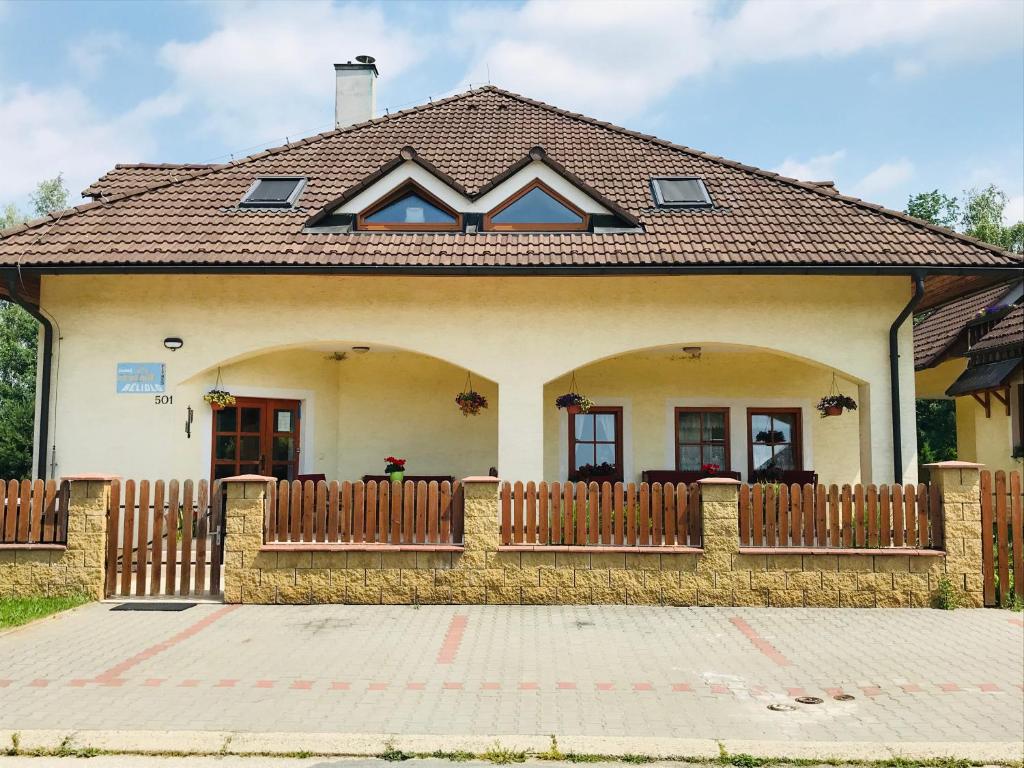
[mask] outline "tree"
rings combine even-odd
[[[957,459],[957,454],[955,414],[955,404],[954,400],[926,399],[921,398],[916,400],[916,411],[918,454],[918,464]]]
[[[35,403],[35,380],[37,353],[38,323],[23,309],[14,303],[0,300],[0,478],[5,479],[30,477],[32,472],[33,426]],[[69,194],[63,182],[62,173],[55,177],[40,182],[31,197],[34,213],[38,216],[67,208]],[[20,223],[26,218],[15,205],[9,204],[0,210],[0,229]]]
[[[991,183],[987,188],[964,190],[961,199],[943,194],[937,190],[910,196],[905,213],[941,226],[947,227],[1009,251],[1019,253],[1024,252],[1024,220],[1010,225],[1004,224],[1005,211],[1008,200],[1007,194]]]

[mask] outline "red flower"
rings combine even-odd
[[[702,472],[711,473],[718,473],[721,467],[717,464],[712,463],[702,464],[701,470]]]

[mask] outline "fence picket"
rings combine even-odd
[[[915,546],[917,542],[917,508],[916,487],[912,484],[908,484],[903,488],[904,498],[904,517],[906,529],[906,535],[905,542],[906,546]]]
[[[606,481],[602,484],[600,502],[601,500],[601,525],[600,540],[602,544],[612,544],[612,484]]]
[[[1013,547],[1013,577],[1014,589],[1017,599],[1024,602],[1024,501],[1022,501],[1022,491],[1021,472],[1014,471],[1009,475],[1010,485],[1010,524],[1012,529]]]
[[[168,506],[164,523],[166,533],[165,566],[164,583],[165,595],[174,596],[177,582],[177,545],[179,492],[180,488],[178,480],[171,480],[168,486]]]
[[[117,587],[117,536],[112,533],[120,530],[120,503],[121,481],[115,478],[111,483],[111,487],[107,515],[106,567],[104,592],[107,597],[114,595]]]
[[[854,545],[862,548],[866,546],[867,542],[867,525],[864,487],[858,483],[854,488],[853,509],[854,518],[853,522],[854,526]]]
[[[426,503],[427,507],[426,534],[426,541],[430,543],[438,543],[439,539],[438,534],[439,512],[439,486],[437,481],[431,481],[427,487],[427,496]]]
[[[148,480],[142,480],[138,487],[138,528],[135,567],[136,580],[135,595],[141,597],[146,595],[146,586],[148,570],[148,557],[150,548],[149,537],[150,502],[149,494],[150,490],[150,484]]]
[[[192,480],[186,480],[183,484],[181,516],[181,557],[179,594],[188,595],[191,590],[191,579],[192,573],[191,569],[194,523],[194,508],[193,503],[194,485]]]
[[[639,497],[638,512],[640,528],[638,541],[641,546],[649,546],[651,542],[650,535],[650,486],[646,483],[641,483],[639,490]]]
[[[1001,605],[1008,606],[1010,599],[1010,559],[1009,546],[1010,540],[1007,497],[1007,479],[1005,471],[999,470],[994,473],[995,487],[995,513],[998,562],[997,573],[998,577],[999,601]]]
[[[790,541],[792,546],[800,546],[803,527],[802,522],[802,492],[799,484],[793,483],[790,489]]]
[[[638,511],[637,488],[635,483],[631,482],[627,485],[626,494],[626,512],[625,516],[626,534],[626,539],[629,546],[635,546],[638,542]]]
[[[338,481],[331,480],[328,487],[326,530],[326,541],[333,543],[339,541],[339,517],[340,487]]]
[[[209,488],[207,479],[201,479],[198,484],[197,503],[196,546],[196,567],[193,594],[202,594],[206,588],[206,572],[207,540],[209,533],[209,522],[212,512],[209,507]],[[272,482],[268,485],[273,486]]]
[[[776,533],[778,540],[778,546],[788,546],[789,542],[788,536],[789,532],[789,492],[788,487],[784,484],[779,484],[776,496],[776,505],[777,509],[776,518]]]
[[[753,520],[753,546],[765,546],[764,523],[764,487],[760,484],[756,484],[752,487],[751,494],[751,513]]]
[[[124,487],[124,517],[122,531],[120,560],[121,564],[121,570],[119,590],[119,595],[128,596],[130,592],[133,555],[135,512],[135,480],[126,480]]]
[[[537,513],[538,517],[537,534],[537,541],[541,544],[548,545],[551,540],[549,530],[549,516],[550,492],[548,485],[545,481],[541,481],[537,487]]]
[[[165,484],[163,480],[157,480],[154,485],[153,492],[153,519],[150,573],[149,595],[158,596],[161,592],[163,556],[162,548],[164,531]]]
[[[550,523],[551,536],[550,539],[552,544],[560,544],[562,540],[562,532],[563,528],[561,514],[561,505],[562,493],[560,483],[556,481],[551,484],[550,498],[551,500]]]
[[[530,544],[535,544],[537,540],[537,490],[534,481],[529,481],[526,486],[525,499],[525,509],[526,526],[525,541]]]
[[[893,484],[892,489],[891,504],[892,510],[893,544],[898,547],[904,546],[904,514],[903,489],[900,484]]]

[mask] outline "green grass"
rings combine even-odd
[[[19,626],[52,614],[73,608],[90,601],[90,598],[82,595],[59,597],[7,598],[0,598],[0,629]]]

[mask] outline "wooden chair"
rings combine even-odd
[[[310,474],[302,474],[296,475],[295,479],[303,483],[304,484],[308,480],[316,483],[320,481],[326,481],[326,475],[319,473],[314,473]]]

